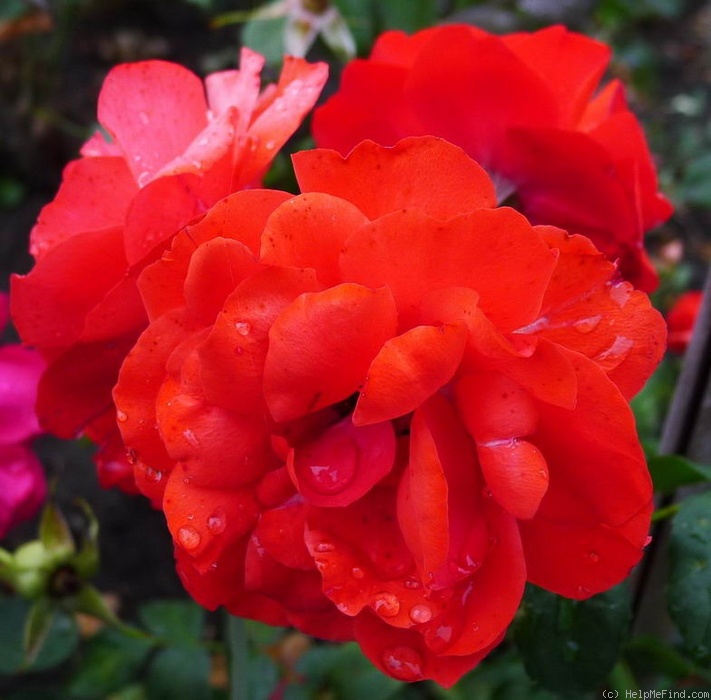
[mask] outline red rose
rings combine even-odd
[[[336,149],[345,154],[364,138],[389,146],[407,135],[434,134],[459,145],[487,169],[496,184],[499,203],[514,195],[517,207],[534,223],[555,225],[589,237],[610,260],[618,261],[623,276],[644,291],[653,290],[658,278],[643,248],[643,233],[669,218],[672,206],[657,190],[656,172],[640,125],[627,106],[622,85],[615,79],[596,93],[611,54],[605,45],[557,26],[529,34],[520,33],[499,37],[470,26],[450,25],[421,31],[409,37],[400,32],[386,32],[377,41],[369,59],[352,61],[344,70],[340,90],[314,115],[313,130],[317,145]]]
[[[334,151],[316,150],[293,156],[302,195],[256,190],[232,194],[175,237],[170,251],[142,272],[138,284],[151,321],[123,365],[114,393],[123,438],[133,452],[138,488],[162,506],[175,542],[178,570],[189,591],[201,604],[334,639],[355,638],[380,670],[402,680],[432,678],[448,686],[478,662],[502,637],[518,606],[526,579],[568,597],[585,598],[622,580],[642,554],[652,509],[650,481],[627,399],[640,388],[664,352],[664,322],[643,293],[617,278],[616,268],[585,239],[551,227],[533,227],[512,208],[495,208],[494,186],[481,168],[458,148],[438,138],[407,138],[391,149],[363,142],[345,160]]]
[[[676,353],[683,354],[686,350],[693,334],[694,327],[703,299],[703,292],[696,290],[692,290],[681,295],[667,314],[668,338],[668,348]]]
[[[278,85],[271,85],[260,94],[260,72],[265,59],[248,49],[242,49],[242,69],[213,73],[204,82],[180,65],[158,61],[119,65],[108,74],[99,96],[98,119],[113,140],[106,142],[98,132],[83,146],[82,157],[67,166],[57,197],[43,209],[31,234],[31,250],[37,262],[29,275],[12,279],[13,319],[25,343],[38,347],[50,364],[40,385],[38,412],[44,427],[59,436],[73,437],[82,430],[100,446],[97,462],[102,483],[136,489],[118,432],[111,394],[121,361],[147,323],[135,280],[145,265],[160,256],[175,232],[230,192],[257,185],[281,145],[291,136],[317,98],[327,75],[327,66],[287,57]]]

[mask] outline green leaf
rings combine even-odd
[[[387,2],[381,2],[376,5],[377,10],[383,29],[387,30],[396,29],[402,30],[408,33],[412,33],[434,24],[437,18],[437,9],[434,0],[391,0]]]
[[[315,691],[319,688],[328,687],[339,700],[360,700],[364,698],[371,700],[385,700],[392,697],[401,687],[401,683],[384,675],[369,662],[354,642],[340,645],[316,645],[306,652],[297,665],[297,669],[305,678],[306,687]]]
[[[656,455],[648,458],[648,465],[653,482],[655,491],[662,493],[672,493],[681,486],[711,481],[711,467],[696,463],[679,455]]]
[[[209,682],[210,666],[210,657],[207,651],[202,649],[170,648],[159,651],[152,660],[148,670],[146,682],[148,697],[152,700],[209,700],[211,693]]]
[[[75,543],[69,527],[66,520],[57,506],[52,501],[48,501],[42,512],[39,527],[39,539],[48,551],[59,554],[71,554],[75,549]]]
[[[67,689],[67,696],[73,700],[102,700],[135,680],[153,646],[152,642],[139,638],[127,636],[110,628],[102,630],[89,640],[78,670],[70,680]]]
[[[468,674],[454,686],[452,697],[463,700],[474,698],[481,700],[555,700],[554,696],[534,683],[525,671],[520,657],[513,648],[504,652],[500,652],[489,657],[472,672]]]
[[[582,692],[593,689],[604,681],[616,663],[626,636],[631,615],[627,586],[621,585],[583,601],[565,599],[533,586],[527,588],[521,616],[515,630],[515,639],[522,656],[528,674],[546,688],[569,697],[578,697]]]
[[[47,639],[57,610],[47,598],[41,598],[34,602],[28,613],[24,626],[23,645],[25,652],[25,666],[29,667],[37,657],[40,651]]]
[[[333,0],[333,4],[337,7],[343,17],[355,40],[359,55],[369,54],[376,32],[375,0]]]
[[[26,3],[22,0],[4,0],[0,8],[0,20],[4,20],[6,21],[19,19],[23,15],[27,13],[28,7]]]
[[[139,612],[139,617],[147,629],[156,636],[162,638],[171,646],[192,649],[199,646],[205,621],[205,611],[192,601],[184,600],[161,600],[148,603],[142,606]]]
[[[0,662],[0,674],[14,674],[24,671],[40,671],[57,666],[70,657],[77,647],[79,639],[78,629],[72,618],[60,612],[53,616],[42,645],[31,664],[25,665],[24,631],[30,611],[30,604],[25,600],[10,598],[0,600]]]
[[[668,602],[670,615],[680,631],[686,647],[695,658],[705,660],[711,658],[711,567],[708,562],[711,557],[711,491],[691,497],[682,502],[681,507],[672,524],[669,551],[670,574],[668,592]]]
[[[253,19],[245,22],[242,32],[242,44],[258,52],[264,56],[268,64],[275,65],[281,64],[284,56],[284,38],[287,20],[284,16],[273,19]]]
[[[689,204],[707,207],[711,207],[711,153],[707,152],[691,160],[686,167],[684,171],[680,186],[681,195]]]
[[[625,650],[625,656],[636,674],[641,675],[648,674],[653,668],[655,675],[663,675],[671,679],[681,679],[690,675],[693,670],[693,665],[668,643],[658,637],[650,635],[644,635],[631,639]]]

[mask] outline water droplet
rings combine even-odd
[[[385,650],[381,658],[384,667],[390,675],[399,680],[409,682],[416,681],[422,679],[422,657],[416,650],[410,647],[401,646]]]
[[[189,526],[183,526],[178,530],[177,535],[178,544],[184,549],[188,551],[193,551],[200,545],[201,537],[198,531]]]
[[[628,284],[621,282],[619,282],[611,286],[610,291],[610,298],[617,303],[621,308],[625,306],[632,294],[632,287]]]
[[[326,553],[331,552],[335,550],[335,545],[331,543],[326,542],[322,542],[316,544],[314,548],[315,551],[321,553]]]
[[[144,471],[144,478],[148,481],[152,483],[158,483],[162,480],[163,476],[162,472],[155,469],[147,466]]]
[[[274,150],[276,146],[276,144],[274,140],[270,140],[264,143],[264,145],[267,150]]]
[[[617,336],[611,346],[604,351],[598,354],[594,359],[598,361],[612,360],[613,361],[617,360],[629,352],[634,345],[634,341],[623,336]]]
[[[209,516],[207,520],[207,529],[213,534],[217,535],[222,533],[226,528],[226,517],[224,512],[222,509],[218,509]]]
[[[382,592],[377,594],[373,602],[373,608],[378,614],[384,617],[394,617],[400,612],[400,602],[396,595],[389,592]]]
[[[190,445],[196,449],[200,447],[200,443],[198,439],[192,430],[188,429],[183,431],[183,437]]]
[[[404,580],[403,585],[406,589],[415,590],[421,588],[422,584],[418,579],[412,577]]]
[[[118,410],[116,416],[118,421],[121,422],[125,422],[128,420],[128,416],[124,411]]]
[[[139,187],[143,187],[147,185],[151,181],[152,177],[150,173],[144,171],[138,175],[137,179],[137,183]]]
[[[235,353],[238,355],[242,355],[244,352],[244,348],[237,346],[235,349]]]
[[[587,558],[593,563],[598,563],[600,559],[600,555],[595,551],[594,550],[590,550],[587,554]]]
[[[492,493],[490,489],[488,487],[484,487],[482,490],[482,496],[485,498],[490,498],[492,497]]]
[[[471,629],[474,633],[475,632],[479,631],[480,628],[478,624],[474,623],[471,625]]]
[[[351,571],[351,575],[356,579],[360,579],[364,578],[365,574],[363,570],[361,568],[357,567],[353,567]]]
[[[129,448],[128,448],[126,452],[126,458],[129,464],[135,465],[138,460],[137,454],[136,453],[133,449]]]
[[[240,335],[246,336],[250,333],[251,329],[251,324],[247,322],[235,322],[235,328]]]
[[[419,604],[412,607],[409,613],[410,619],[416,624],[422,624],[428,622],[432,619],[432,611],[430,607],[424,604]]]
[[[583,318],[578,320],[573,323],[573,327],[580,333],[585,334],[592,332],[599,324],[602,318],[603,317],[599,315]]]

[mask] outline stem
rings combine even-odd
[[[672,517],[677,514],[680,508],[680,503],[672,503],[672,504],[662,507],[656,510],[652,515],[651,519],[653,523],[659,522],[667,519]]]
[[[623,697],[630,691],[636,690],[639,686],[631,670],[626,662],[619,660],[609,675],[608,681],[611,688],[617,691],[619,696]]]
[[[248,675],[248,652],[247,637],[244,620],[236,616],[228,615],[227,620],[227,637],[229,656],[230,700],[249,700]]]

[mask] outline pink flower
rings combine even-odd
[[[41,432],[34,407],[39,379],[45,363],[35,351],[16,345],[0,346],[0,539],[16,524],[32,517],[40,507],[46,496],[46,486],[43,469],[37,458],[25,442]],[[0,293],[0,333],[8,321],[8,299],[6,294]]]

